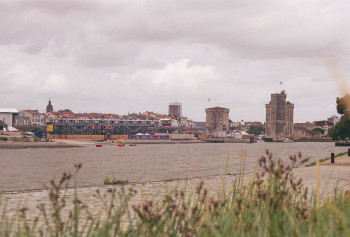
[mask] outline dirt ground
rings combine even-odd
[[[205,185],[211,194],[215,195],[219,193],[223,193],[224,188],[226,193],[232,189],[236,176],[226,175],[228,176],[216,176],[203,179],[199,179],[179,180],[167,182],[150,182],[142,184],[129,184],[124,187],[127,191],[130,187],[138,192],[132,199],[130,205],[135,204],[140,204],[141,200],[158,199],[163,196],[171,190],[178,189],[182,189],[188,192],[193,192],[200,181],[203,180]],[[320,186],[321,194],[324,198],[333,193],[335,187],[344,190],[350,190],[350,157],[345,155],[336,158],[334,165],[327,161],[321,164],[319,168]],[[27,216],[34,220],[38,213],[38,206],[43,203],[49,207],[48,198],[48,190],[31,190],[33,191],[9,192],[4,192],[0,194],[0,214],[6,205],[7,212],[10,216],[16,214],[21,207],[28,207]],[[91,213],[96,214],[100,212],[104,207],[109,188],[115,188],[120,192],[120,186],[106,186],[80,187],[77,190],[79,199],[88,207]],[[298,179],[302,177],[303,184],[311,189],[315,189],[317,168],[315,167],[303,167],[294,169],[293,173]],[[68,202],[67,209],[72,208],[74,193],[74,189],[67,189],[66,194]],[[251,179],[253,174],[245,174],[243,182],[248,183]]]

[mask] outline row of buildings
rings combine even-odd
[[[265,105],[266,111],[266,120],[264,125],[260,122],[246,123],[244,125],[245,129],[249,128],[251,125],[258,126],[264,126],[265,129],[265,140],[270,141],[281,141],[305,138],[314,138],[321,137],[327,134],[329,128],[339,122],[339,118],[337,116],[333,116],[323,123],[314,122],[298,123],[294,123],[294,104],[286,100],[287,96],[284,90],[279,93],[271,94],[271,101]],[[206,108],[206,127],[215,130],[228,132],[232,127],[229,118],[229,109],[221,107]],[[237,128],[241,126],[239,122],[235,127]]]
[[[29,131],[35,129],[57,134],[96,135],[104,134],[108,133],[113,134],[130,134],[143,133],[166,132],[170,133],[176,131],[182,130],[183,131],[196,125],[197,124],[186,117],[182,116],[182,104],[178,102],[169,103],[169,114],[163,114],[147,111],[143,113],[134,113],[126,115],[119,115],[107,113],[75,113],[68,109],[54,111],[51,100],[49,100],[45,113],[41,113],[37,110],[26,110],[18,111],[15,109],[0,109],[0,130],[13,130],[18,129],[22,131]]]
[[[287,96],[284,90],[281,93],[271,94],[271,101],[265,105],[266,109],[266,121],[264,124],[260,122],[232,122],[229,118],[229,109],[221,107],[206,108],[206,122],[198,122],[192,121],[182,115],[182,104],[178,102],[169,103],[168,114],[161,114],[148,111],[141,113],[134,113],[126,115],[119,115],[107,113],[75,113],[68,109],[55,111],[50,99],[45,113],[41,113],[37,110],[26,110],[18,111],[15,109],[0,109],[0,130],[9,130],[17,128],[23,131],[28,131],[34,128],[51,133],[58,134],[86,135],[117,134],[126,134],[149,133],[163,132],[170,133],[190,133],[224,137],[234,133],[246,133],[252,126],[265,128],[265,140],[280,141],[287,139],[297,139],[303,137],[314,137],[321,136],[322,128],[327,135],[327,129],[338,122],[339,118],[335,116],[328,119],[329,124],[320,124],[315,122],[297,123],[293,123],[294,111],[294,105],[286,100]]]

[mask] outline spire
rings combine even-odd
[[[49,101],[48,104],[46,108],[46,113],[54,112],[53,111],[53,107],[51,103],[51,99],[49,97]]]

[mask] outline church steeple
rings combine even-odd
[[[46,113],[50,113],[53,112],[53,106],[52,106],[50,98],[49,97],[49,102],[46,108]]]

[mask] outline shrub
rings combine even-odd
[[[113,175],[112,179],[111,179],[107,177],[105,177],[104,184],[105,185],[115,185],[128,184],[128,181],[127,180],[125,181],[120,180],[116,179]]]

